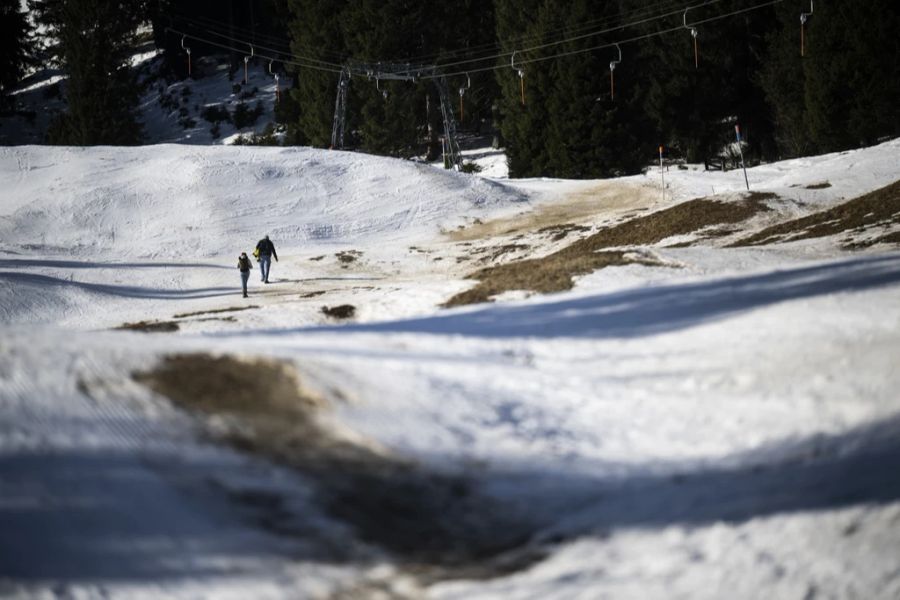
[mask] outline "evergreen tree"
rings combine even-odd
[[[642,138],[647,130],[647,119],[640,113],[636,100],[639,96],[633,58],[616,66],[615,77],[618,90],[613,99],[608,64],[618,58],[618,51],[611,45],[616,38],[609,36],[590,36],[560,44],[555,43],[587,21],[610,23],[619,20],[618,6],[614,3],[592,0],[572,0],[563,11],[557,3],[537,0],[524,11],[518,2],[497,0],[498,34],[506,51],[553,44],[517,55],[525,61],[526,102],[521,101],[521,82],[512,69],[498,71],[498,78],[503,94],[503,130],[511,176],[557,176],[578,178],[604,176],[637,172],[656,146]]]
[[[900,14],[891,0],[849,0],[839,3],[819,3],[805,26],[805,53],[801,58],[799,14],[809,10],[809,3],[799,1],[787,2],[778,7],[778,23],[768,37],[768,53],[761,80],[775,114],[779,149],[783,155],[794,156],[840,150],[873,143],[884,137],[900,135],[900,63],[895,59],[900,53],[897,30],[900,25]]]
[[[295,66],[288,67],[294,74],[295,86],[290,92],[291,99],[298,106],[299,118],[296,124],[300,134],[313,146],[330,147],[335,103],[335,99],[338,76],[332,71],[347,58],[340,19],[347,5],[347,0],[337,0],[327,4],[314,0],[288,0],[288,8],[293,18],[289,25],[292,52],[303,62],[320,68],[299,68]],[[354,115],[348,112],[348,118]],[[352,89],[355,81],[350,84]]]
[[[493,40],[493,11],[475,0],[467,0],[452,5],[437,3],[411,3],[406,0],[344,0],[327,4],[313,0],[287,0],[291,14],[290,35],[295,58],[306,66],[292,67],[298,83],[292,93],[300,112],[298,127],[312,145],[330,146],[339,70],[345,64],[352,65],[355,74],[350,81],[345,142],[371,152],[408,157],[422,152],[422,141],[428,143],[433,154],[437,135],[441,128],[441,112],[435,80],[425,78],[414,81],[401,81],[375,77],[379,71],[389,72],[397,65],[439,66],[459,60],[458,51],[478,47]],[[489,74],[472,74],[471,86],[466,92],[466,123],[476,126],[490,115],[495,93],[493,79]],[[458,75],[446,81],[451,108],[458,119],[458,90],[468,79]],[[360,74],[360,69],[372,71],[368,76]],[[457,72],[461,67],[449,66]]]
[[[118,0],[43,0],[34,4],[41,21],[58,41],[56,52],[68,77],[65,87],[67,110],[52,125],[48,136],[51,143],[79,145],[124,145],[140,143],[141,128],[137,120],[138,88],[129,61],[132,52],[134,31],[144,19],[143,4],[137,1],[125,2]]]
[[[25,14],[19,10],[20,0],[0,0],[0,103],[5,102],[10,91],[19,81],[24,73],[30,51],[30,27]]]
[[[766,58],[758,74],[757,78],[765,92],[767,103],[771,108],[774,120],[775,138],[780,156],[801,156],[814,151],[806,116],[804,68],[800,50],[799,21],[800,4],[795,2],[777,7],[775,20],[772,27],[766,36],[767,42]]]
[[[804,96],[810,133],[815,149],[820,152],[836,151],[875,143],[879,138],[900,135],[900,69],[897,59],[900,54],[900,43],[897,32],[900,25],[900,14],[895,3],[889,0],[847,0],[839,3],[820,3],[809,23],[809,52],[804,58],[805,92]]]
[[[761,10],[696,25],[696,41],[690,28],[678,29],[641,41],[637,47],[641,57],[642,78],[647,88],[643,109],[654,122],[661,142],[668,147],[673,147],[690,162],[700,162],[721,152],[723,147],[734,140],[734,125],[739,123],[757,153],[761,155],[772,152],[772,118],[756,76],[764,43],[762,32],[770,25],[772,17],[770,10]],[[648,34],[665,31],[684,23],[684,16],[679,14],[652,23],[641,30]],[[686,15],[688,24],[722,15],[722,9],[698,7]]]

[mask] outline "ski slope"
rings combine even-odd
[[[663,194],[658,168],[639,176],[608,181],[510,180],[453,173],[412,162],[314,149],[161,145],[136,148],[0,147],[0,597],[402,598],[895,598],[900,596],[900,374],[900,250],[885,243],[851,253],[837,236],[742,248],[687,235],[632,251],[652,254],[658,264],[609,267],[579,278],[571,291],[547,295],[509,293],[493,303],[442,310],[438,305],[471,285],[477,250],[525,243],[536,257],[559,248],[522,224],[571,222],[598,227],[704,196],[732,197],[745,189],[742,173],[670,169]],[[189,414],[131,377],[169,356],[192,353],[285,360],[325,406],[318,418],[325,431],[379,454],[410,461],[425,474],[462,476],[487,499],[482,524],[501,538],[519,526],[528,536],[513,554],[520,566],[483,575],[426,576],[335,517],[321,501],[315,477],[215,441],[226,420]],[[900,179],[900,140],[868,149],[766,165],[747,170],[752,190],[778,194],[771,208],[743,225],[752,230],[831,207]],[[269,233],[280,255],[268,287],[252,276],[250,299],[241,299],[236,257]],[[154,334],[114,328],[139,321],[178,324],[175,332]],[[349,323],[329,319],[320,308],[346,304],[357,309]]]

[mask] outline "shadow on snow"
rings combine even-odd
[[[155,299],[186,299],[215,297],[234,294],[235,287],[220,287],[177,290],[179,289],[162,289],[145,287],[104,284],[84,282],[45,275],[16,272],[0,272],[0,281],[5,280],[15,283],[39,286],[73,287],[96,293],[132,298]]]
[[[515,337],[573,337],[580,338],[635,337],[676,331],[776,303],[837,293],[860,291],[900,283],[900,253],[886,256],[865,257],[819,265],[703,282],[655,286],[564,300],[513,305],[488,305],[473,309],[459,309],[447,314],[399,321],[332,327],[311,328],[305,331],[324,331],[453,334],[492,338]]]

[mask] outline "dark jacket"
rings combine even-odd
[[[249,258],[245,256],[240,256],[238,262],[238,267],[241,272],[246,272],[251,270],[252,266]]]
[[[278,258],[275,250],[274,245],[269,239],[264,238],[258,242],[256,247],[259,251],[260,256],[273,256],[277,262]]]

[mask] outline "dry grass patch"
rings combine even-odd
[[[321,312],[327,316],[337,319],[347,319],[352,318],[355,314],[355,309],[354,305],[344,304],[343,305],[333,306],[334,307],[324,306],[321,308]]]
[[[480,280],[476,286],[452,297],[443,306],[450,307],[490,301],[492,297],[507,291],[522,290],[544,293],[550,293],[563,291],[573,288],[573,277],[587,274],[604,267],[616,265],[623,265],[638,261],[626,257],[624,252],[603,252],[578,255],[561,256],[557,253],[548,257],[519,261],[482,269],[471,274],[468,278]]]
[[[179,324],[171,321],[142,321],[135,322],[127,322],[115,328],[119,330],[127,330],[138,331],[148,333],[174,332],[179,330]]]
[[[236,312],[260,308],[256,305],[249,305],[249,306],[227,307],[229,308],[216,309],[176,314],[172,317],[177,319],[212,314],[231,312]]]
[[[493,500],[478,493],[471,480],[463,477],[424,471],[412,463],[359,441],[338,436],[316,416],[328,407],[324,400],[304,389],[294,369],[288,364],[266,359],[242,360],[234,357],[203,354],[180,354],[167,357],[154,369],[133,374],[132,378],[190,411],[216,417],[214,428],[209,420],[210,433],[244,451],[251,452],[298,470],[316,484],[318,501],[325,512],[350,524],[360,538],[382,547],[418,576],[427,579],[467,576],[490,577],[540,558],[530,550],[523,550],[511,564],[509,552],[523,545],[534,527],[516,519]],[[262,522],[281,533],[291,531],[283,522],[291,515],[279,516],[279,499],[265,497],[259,509],[273,508]],[[345,552],[351,556],[353,544],[347,543]]]
[[[767,228],[753,235],[738,241],[732,246],[748,246],[829,236],[853,230],[863,230],[869,226],[900,223],[900,180],[889,185],[824,211]]]
[[[636,263],[658,265],[659,261],[628,255],[623,251],[601,251],[607,248],[624,246],[652,244],[673,236],[687,234],[706,227],[743,221],[768,208],[764,202],[776,196],[772,194],[753,193],[736,202],[724,202],[706,199],[693,200],[604,229],[543,258],[529,259],[482,269],[470,274],[468,278],[480,280],[475,287],[452,297],[443,306],[450,307],[488,301],[494,296],[507,291],[520,290],[542,293],[560,292],[573,288],[573,277],[587,274],[604,267]]]
[[[888,234],[871,239],[856,242],[850,241],[844,247],[849,250],[866,248],[878,244],[896,244],[900,245],[900,231],[896,231]]]

